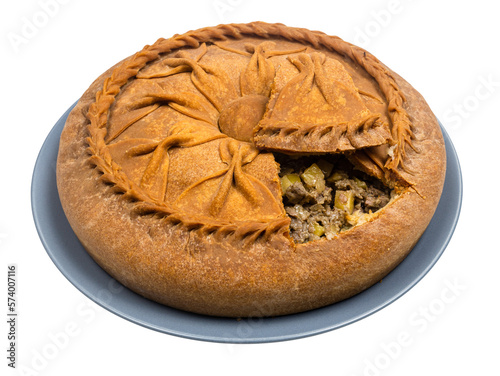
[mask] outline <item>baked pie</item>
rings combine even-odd
[[[404,259],[426,229],[440,199],[446,167],[444,143],[438,122],[420,94],[367,51],[322,32],[257,22],[210,27],[159,40],[108,70],[91,85],[69,115],[61,137],[57,166],[57,184],[63,209],[75,233],[94,260],[115,279],[142,296],[169,306],[202,314],[232,317],[269,316],[289,314],[321,307],[351,297],[379,281]]]

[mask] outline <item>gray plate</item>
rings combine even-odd
[[[55,168],[60,135],[71,107],[59,120],[50,132],[41,149],[34,169],[31,194],[34,220],[40,238],[49,256],[60,271],[73,285],[94,302],[121,317],[148,328],[180,337],[208,341],[232,343],[257,343],[290,340],[327,332],[355,322],[372,314],[398,299],[426,275],[444,251],[455,229],[459,216],[462,197],[462,179],[458,158],[449,137],[443,129],[448,161],[444,191],[436,212],[429,226],[409,256],[380,283],[349,299],[333,305],[303,313],[273,318],[237,319],[211,317],[189,313],[164,306],[148,300],[122,286],[101,269],[86,252],[73,232],[63,212],[57,192]]]

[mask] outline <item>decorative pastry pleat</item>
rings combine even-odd
[[[256,47],[248,65],[240,76],[241,96],[256,94],[254,95],[261,95],[269,97],[272,83],[275,73],[274,65],[268,60],[265,54],[266,50],[274,47],[276,43],[270,42],[264,42]]]
[[[154,148],[149,143],[146,150],[151,156],[141,179],[140,186],[152,195],[152,197],[160,202],[164,202],[168,179],[169,169],[169,149],[176,147],[186,148],[191,147],[226,137],[226,136],[218,132],[213,128],[193,124],[186,122],[181,122],[171,128],[168,136],[161,141]],[[138,155],[140,145],[129,151],[129,153]]]
[[[259,154],[259,151],[249,144],[225,138],[220,144],[219,148],[221,160],[226,164],[226,168],[205,177],[196,182],[186,189],[175,201],[175,205],[184,210],[202,213],[220,219],[240,221],[250,218],[257,220],[275,218],[283,214],[283,210],[281,204],[269,188],[258,179],[245,171],[245,165],[252,163]]]
[[[191,70],[191,79],[196,87],[214,106],[219,112],[223,109],[224,105],[237,98],[238,94],[233,83],[222,70],[213,68],[209,66],[201,64],[194,60],[187,58],[171,58],[165,59],[165,63],[173,67],[180,67]]]
[[[108,136],[106,139],[106,143],[112,142],[131,126],[151,113],[160,107],[160,104],[156,103],[137,108],[135,111],[133,110],[128,111],[121,116],[116,116],[113,122],[110,126],[108,130]],[[117,127],[113,127],[112,124],[117,124]]]
[[[187,65],[180,65],[173,68],[168,67],[165,60],[161,60],[161,64],[156,64],[151,67],[148,67],[141,71],[137,73],[136,78],[140,79],[144,79],[163,78],[185,72],[190,72],[193,70]],[[199,52],[195,58],[191,58],[189,52],[182,50],[177,53],[176,57],[189,59],[193,60],[197,62],[207,53],[207,48],[206,43],[202,43],[199,47]]]
[[[269,98],[271,91],[271,87],[275,74],[275,69],[274,65],[269,59],[270,57],[284,55],[290,55],[304,51],[306,47],[300,49],[279,51],[280,50],[275,50],[276,45],[277,44],[271,41],[267,41],[255,46],[248,44],[247,43],[246,48],[252,55],[249,64],[240,76],[240,84],[242,96],[249,95],[262,95]]]
[[[156,105],[167,105],[185,115],[197,120],[201,120],[214,125],[216,125],[217,113],[206,101],[200,94],[183,91],[181,92],[172,87],[163,87],[153,81],[143,81],[134,88],[134,93],[129,97],[126,109],[132,111],[141,108]]]
[[[261,95],[269,98],[272,84],[275,74],[275,68],[273,63],[267,59],[274,56],[290,55],[305,51],[308,47],[303,47],[298,49],[288,50],[275,50],[276,43],[271,41],[266,41],[256,45],[245,43],[245,51],[240,50],[226,46],[220,43],[213,43],[218,47],[227,51],[245,56],[251,56],[250,60],[247,66],[242,72],[240,76],[240,90],[242,96],[251,95]]]

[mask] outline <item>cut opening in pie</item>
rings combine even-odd
[[[390,188],[375,178],[357,169],[342,154],[313,155],[296,157],[275,152],[275,157],[280,166],[280,176],[283,204],[286,212],[290,219],[290,235],[295,243],[304,243],[324,238],[333,239],[336,235],[353,227],[369,221],[380,210],[396,197],[395,189]]]

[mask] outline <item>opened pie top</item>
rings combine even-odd
[[[193,226],[205,227],[210,231],[228,227],[235,231],[255,233],[255,237],[274,231],[286,231],[289,221],[283,206],[278,166],[272,153],[277,151],[288,154],[329,154],[342,153],[371,175],[388,180],[404,168],[405,148],[411,145],[411,124],[404,108],[404,99],[391,76],[378,61],[361,50],[339,40],[335,48],[315,48],[312,44],[288,41],[278,36],[274,39],[253,37],[219,40],[188,44],[176,43],[175,38],[159,41],[122,63],[105,83],[89,110],[89,149],[92,161],[103,174],[103,179],[134,200],[138,211],[161,213]]]

